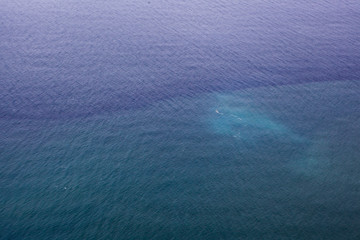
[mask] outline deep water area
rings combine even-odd
[[[42,0],[18,1],[2,0],[0,4],[0,239],[197,239],[360,239],[360,3],[356,1],[251,1],[148,1]]]

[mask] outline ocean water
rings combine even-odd
[[[0,239],[293,239],[360,239],[360,3],[356,1],[264,1],[238,2],[223,0],[217,2],[152,0],[148,1],[42,0],[1,0],[0,5]]]

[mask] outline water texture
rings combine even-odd
[[[356,1],[299,1],[290,3],[282,1],[156,1],[34,0],[2,1],[0,5],[0,239],[293,239],[360,239],[360,233],[360,67],[360,3]]]

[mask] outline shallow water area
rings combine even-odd
[[[4,231],[6,237],[41,239],[50,236],[54,238],[115,238],[119,237],[132,238],[154,237],[159,238],[211,238],[215,236],[259,238],[263,236],[306,239],[315,236],[325,236],[329,238],[344,236],[356,237],[357,230],[353,215],[348,212],[357,212],[360,183],[357,178],[359,153],[355,147],[359,145],[359,101],[357,96],[360,86],[357,82],[345,81],[246,89],[236,92],[205,94],[197,98],[181,98],[162,101],[143,109],[123,111],[110,115],[103,115],[68,121],[3,121],[2,153],[8,161],[2,161],[2,202],[8,207],[2,210]],[[238,117],[248,124],[238,123]],[[310,230],[315,223],[317,230]],[[349,121],[343,125],[344,118]]]
[[[360,183],[359,179],[360,165],[360,67],[360,2],[356,0],[337,2],[327,0],[286,2],[278,0],[234,1],[179,1],[157,0],[146,1],[112,0],[103,1],[85,0],[1,0],[0,5],[0,239],[58,240],[69,239],[322,239],[360,239]]]

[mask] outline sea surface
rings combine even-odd
[[[76,239],[277,239],[360,239],[360,2],[356,0],[283,1],[277,0],[229,1],[104,0],[0,0],[0,239],[53,240]]]

